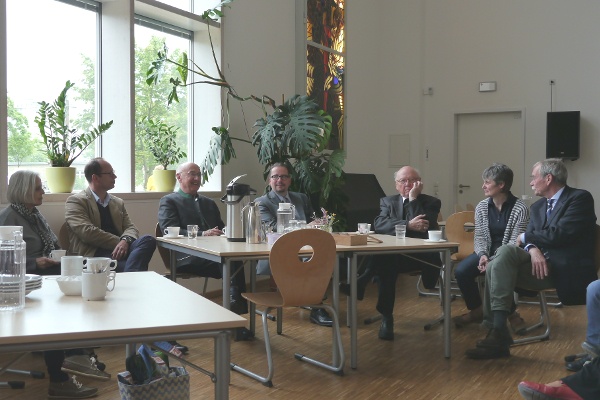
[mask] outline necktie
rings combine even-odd
[[[286,196],[284,196],[284,202],[289,203],[291,203],[290,199]]]
[[[553,205],[554,199],[548,199],[547,202],[547,209],[546,214],[547,220],[548,220],[553,208]]]
[[[407,217],[407,208],[409,201],[408,197],[403,200],[403,218],[406,219]]]

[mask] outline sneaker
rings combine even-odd
[[[96,395],[98,391],[98,388],[87,387],[76,380],[76,376],[72,376],[72,379],[64,382],[50,382],[48,390],[48,399],[79,399],[88,398]]]
[[[111,375],[98,369],[95,357],[90,357],[86,355],[76,355],[65,358],[61,369],[62,371],[105,381],[110,379]]]

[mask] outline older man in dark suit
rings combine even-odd
[[[375,218],[374,229],[376,233],[395,235],[395,225],[401,222],[407,222],[406,237],[428,238],[428,231],[439,229],[437,219],[441,206],[441,201],[434,197],[422,193],[423,185],[419,172],[414,167],[406,166],[394,173],[396,188],[399,194],[385,197],[380,199],[380,214]],[[441,261],[438,253],[427,253],[414,256],[424,262],[400,255],[385,255],[372,257],[369,262],[373,267],[367,267],[368,270],[361,279],[371,271],[379,276],[379,295],[376,308],[382,315],[382,322],[379,333],[379,338],[383,340],[393,340],[393,311],[395,300],[395,293],[397,274],[403,272],[420,271],[425,288],[434,288],[439,277],[439,269],[434,266],[441,266]]]
[[[594,257],[595,225],[596,220],[593,197],[588,191],[572,188],[566,185],[568,175],[566,167],[560,159],[548,159],[534,164],[530,184],[535,194],[543,197],[531,206],[530,220],[526,232],[520,235],[516,245],[507,245],[500,247],[487,267],[486,276],[484,311],[484,324],[491,328],[486,338],[477,342],[477,347],[466,352],[467,357],[477,359],[497,358],[510,356],[509,348],[513,341],[506,324],[512,302],[513,290],[519,288],[538,290],[556,288],[559,299],[566,305],[585,304],[587,284],[597,279]]]
[[[161,198],[159,204],[158,219],[161,231],[170,226],[180,226],[180,233],[187,236],[187,225],[196,224],[199,228],[198,236],[218,236],[223,234],[224,223],[221,218],[220,212],[215,202],[211,199],[198,193],[201,185],[201,173],[200,168],[196,163],[188,162],[177,167],[176,175],[179,185],[179,190]],[[182,272],[190,272],[197,275],[220,279],[222,275],[222,266],[217,262],[190,256],[177,252],[177,269]],[[232,264],[232,274],[230,290],[230,309],[237,314],[243,314],[248,312],[247,302],[240,294],[246,290],[246,285],[243,264],[236,262]]]

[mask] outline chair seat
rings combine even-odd
[[[264,307],[272,307],[276,308],[278,307],[282,307],[284,302],[282,297],[279,292],[256,292],[252,293],[241,293],[242,297],[251,302]]]

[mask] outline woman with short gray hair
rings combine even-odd
[[[461,327],[470,323],[480,323],[483,319],[483,313],[481,297],[476,281],[477,277],[483,274],[488,263],[492,259],[495,252],[500,246],[508,243],[515,244],[519,234],[525,231],[529,220],[529,209],[525,203],[512,194],[510,190],[513,182],[513,172],[507,165],[495,163],[483,171],[482,175],[483,183],[482,188],[487,199],[480,201],[475,209],[475,222],[474,253],[461,261],[454,271],[455,277],[469,312],[453,319],[456,326]],[[522,323],[522,320],[516,312],[513,317]]]

